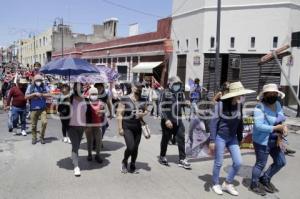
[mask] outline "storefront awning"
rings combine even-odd
[[[140,62],[139,64],[134,67],[133,66],[132,72],[135,73],[153,73],[153,68],[154,68],[160,65],[161,64],[163,63],[161,62]]]

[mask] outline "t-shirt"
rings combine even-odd
[[[71,109],[71,116],[69,125],[72,126],[86,126],[86,116],[87,106],[85,100],[79,101],[74,97],[72,102]]]

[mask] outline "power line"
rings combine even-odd
[[[141,14],[148,16],[154,17],[157,18],[162,18],[164,17],[160,16],[150,13],[138,10],[138,9],[131,8],[124,5],[120,4],[107,0],[100,0],[103,2],[114,6],[117,7],[131,11]]]

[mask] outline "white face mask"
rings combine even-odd
[[[96,101],[98,98],[99,97],[95,95],[91,95],[90,98],[91,101]]]
[[[181,85],[180,84],[176,84],[172,86],[172,90],[175,92],[179,92],[181,88]]]
[[[40,87],[42,83],[40,82],[35,82],[35,85],[39,87],[39,85]]]

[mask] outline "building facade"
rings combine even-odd
[[[70,48],[65,51],[65,55],[68,56],[79,57],[87,60],[93,64],[101,64],[110,66],[114,66],[121,76],[119,80],[121,81],[133,81],[144,76],[152,76],[164,86],[168,77],[167,71],[169,63],[169,58],[165,51],[165,44],[170,38],[171,18],[166,18],[158,21],[156,31],[112,40],[98,43],[79,46],[75,48]],[[52,57],[56,58],[61,56],[61,52],[59,51],[53,53]],[[141,68],[146,67],[152,69],[147,71],[146,71]],[[136,67],[140,68],[141,70],[133,69]]]
[[[76,46],[76,45],[96,43],[113,39],[117,37],[117,32],[116,32],[118,20],[115,18],[111,19],[107,20],[101,25],[97,24],[93,25],[93,33],[89,34],[73,33],[71,27],[67,25],[56,24],[51,28],[44,32],[36,35],[31,35],[31,38],[24,39],[17,41],[18,45],[18,60],[24,65],[31,65],[35,62],[39,62],[43,65],[52,59],[52,52],[59,51],[63,52],[63,50],[72,48]]]
[[[267,53],[286,44],[291,44],[292,33],[300,30],[300,25],[298,21],[300,17],[300,0],[245,0],[241,1],[237,0],[222,0],[221,28],[220,49],[220,63],[219,61],[220,75],[217,79],[217,83],[221,84],[226,81],[233,81],[240,80],[249,88],[259,91],[263,84],[273,82],[281,85],[288,95],[289,103],[294,103],[289,94],[287,83],[280,70],[274,61],[262,66],[258,65],[260,58]],[[173,41],[174,50],[171,57],[169,71],[170,75],[179,75],[187,85],[188,80],[199,77],[203,83],[210,91],[214,90],[215,73],[214,64],[215,57],[216,39],[217,5],[217,0],[191,0],[184,3],[184,0],[173,0],[173,8],[171,37]],[[283,67],[296,90],[298,90],[300,70],[299,65],[300,50],[296,46],[289,49],[293,56],[286,57],[281,60]],[[253,95],[249,98],[254,99],[256,95]]]

